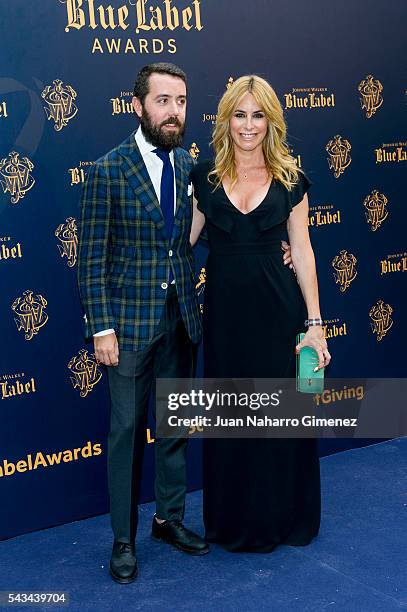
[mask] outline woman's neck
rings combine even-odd
[[[252,151],[246,151],[239,149],[236,146],[234,149],[234,153],[236,168],[247,168],[254,167],[265,166],[264,155],[261,147],[257,148]]]

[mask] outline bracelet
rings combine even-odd
[[[323,325],[323,320],[320,318],[312,318],[310,319],[306,319],[304,323],[304,325],[310,327],[310,326]]]

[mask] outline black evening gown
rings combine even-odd
[[[283,264],[282,238],[288,241],[287,220],[293,207],[300,202],[311,183],[305,175],[300,174],[300,181],[290,192],[279,182],[273,180],[266,196],[257,208],[246,214],[240,212],[228,198],[223,187],[214,190],[207,177],[213,162],[200,162],[191,173],[199,210],[205,214],[209,251],[207,262],[203,318],[204,332],[204,376],[210,378],[262,378],[295,377],[295,335],[305,330],[304,321],[307,317],[307,309],[293,270]],[[320,523],[320,476],[317,439],[280,439],[274,438],[236,439],[204,439],[203,513],[207,540],[221,544],[230,551],[270,552],[279,544],[306,545],[318,534]]]

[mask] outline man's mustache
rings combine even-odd
[[[169,118],[160,124],[160,127],[162,127],[169,124],[176,125],[176,126],[181,128],[183,126],[177,117],[171,117]]]

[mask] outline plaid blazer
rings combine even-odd
[[[176,208],[171,242],[166,236],[165,223],[157,197],[135,139],[134,131],[124,142],[96,161],[90,170],[82,192],[78,261],[78,286],[84,313],[86,338],[107,328],[114,328],[121,350],[138,350],[147,346],[153,337],[162,314],[166,298],[166,290],[171,266],[175,279],[180,309],[187,332],[193,342],[199,342],[201,334],[201,318],[195,288],[193,255],[189,240],[192,216],[192,196],[188,196],[189,175],[193,162],[189,154],[181,148],[174,149],[174,160],[176,183]]]

